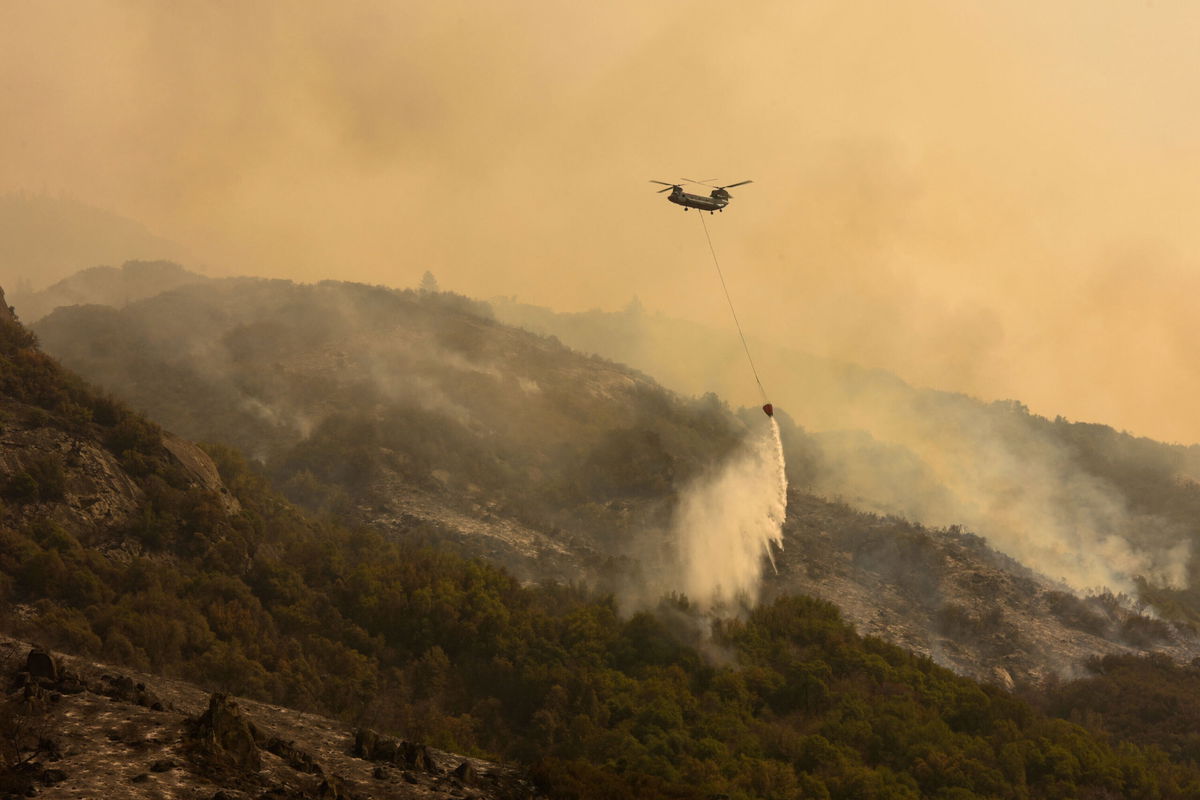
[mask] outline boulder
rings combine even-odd
[[[240,504],[223,484],[217,467],[212,458],[195,444],[168,433],[164,433],[162,443],[186,473],[192,487],[206,490],[216,497],[223,511],[228,515],[238,514],[241,509]]]
[[[478,775],[472,764],[468,761],[463,760],[452,772],[451,775],[463,784],[467,786],[474,786],[478,780]]]
[[[366,728],[360,728],[355,733],[355,741],[352,753],[355,757],[374,761],[373,754],[378,743],[381,738],[378,733]]]
[[[209,706],[205,713],[191,724],[190,738],[195,747],[204,755],[240,772],[258,772],[262,766],[253,726],[243,717],[236,702],[221,693],[214,693],[210,698]]]
[[[294,742],[286,741],[273,736],[266,742],[264,749],[283,759],[289,766],[300,772],[311,774],[321,773],[322,769],[316,760],[308,753],[295,746]]]
[[[430,750],[427,745],[406,741],[400,741],[397,762],[407,768],[435,774],[439,772]]]
[[[40,683],[45,682],[52,684],[57,683],[59,679],[59,670],[56,661],[47,651],[35,648],[27,655],[25,670],[32,678]]]
[[[100,677],[101,684],[98,693],[113,699],[128,702],[135,702],[136,696],[136,685],[132,678],[123,675],[113,676],[105,674]]]
[[[121,675],[113,676],[105,674],[100,677],[101,684],[97,692],[112,699],[135,704],[158,711],[164,710],[164,706],[160,699],[146,688],[145,684],[135,681],[130,677]]]

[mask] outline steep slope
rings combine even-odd
[[[892,641],[965,674],[1008,687],[1033,685],[1081,674],[1089,659],[1106,654],[1159,653],[1186,664],[1200,655],[1195,628],[1189,623],[1172,623],[1136,612],[1145,606],[1132,598],[1105,592],[1080,596],[991,548],[979,537],[957,529],[931,530],[902,520],[853,511],[842,505],[797,493],[790,498],[783,552],[777,556],[779,575],[767,583],[771,593],[798,592],[831,599],[861,632]]]
[[[22,492],[6,497],[0,528],[0,576],[8,627],[81,653],[193,678],[211,687],[335,713],[344,719],[497,754],[526,765],[539,788],[554,797],[792,798],[807,797],[1190,797],[1200,790],[1200,767],[1133,744],[1111,745],[1080,727],[1044,716],[1000,689],[979,685],[881,641],[859,637],[827,602],[783,595],[734,619],[712,620],[677,596],[650,612],[621,617],[612,600],[563,586],[525,587],[492,567],[412,544],[418,530],[397,541],[304,517],[282,501],[231,450],[215,450],[222,482],[237,498],[234,507],[172,455],[157,429],[62,372],[15,322],[0,319],[0,410],[23,429],[65,431],[112,455],[138,490],[139,516],[123,525],[75,518],[71,480],[46,479],[69,470],[70,455],[50,448],[27,480],[4,477]],[[13,746],[5,752],[4,779],[25,777],[27,755],[57,757],[73,770],[37,767],[35,779],[93,796],[129,781],[129,796],[169,791],[198,774],[215,786],[269,795],[343,797],[397,787],[401,796],[473,795],[495,768],[473,760],[449,779],[429,771],[450,766],[439,753],[362,734],[353,749],[383,763],[381,773],[347,756],[347,734],[288,710],[246,704],[264,729],[256,733],[227,702],[211,697],[203,714],[196,691],[153,679],[100,675],[80,664],[65,674],[44,658],[30,658],[3,706]],[[50,737],[22,738],[27,722],[51,722],[61,708],[61,726]],[[295,743],[314,731],[326,741],[310,750]],[[130,701],[162,710],[150,718],[127,706]]]
[[[389,740],[366,729],[355,731],[332,719],[247,699],[209,693],[188,683],[31,647],[28,643],[0,636],[0,676],[7,685],[19,686],[24,702],[0,711],[6,746],[15,743],[28,758],[19,768],[5,773],[0,763],[0,791],[9,796],[159,798],[163,797],[244,798],[259,796],[330,800],[476,797],[486,800],[531,796],[531,787],[515,769],[477,758],[466,758],[410,742]],[[11,723],[25,724],[11,739]]]
[[[305,287],[277,281],[230,280],[183,288],[115,310],[101,307],[60,309],[37,326],[48,347],[70,365],[188,436],[242,446],[266,462],[276,481],[296,500],[401,534],[419,520],[429,530],[528,579],[586,580],[622,595],[648,570],[647,556],[672,545],[666,525],[682,491],[738,447],[747,425],[761,424],[761,415],[739,420],[714,397],[682,400],[629,368],[569,351],[556,341],[497,324],[483,306],[452,295],[415,293],[336,283]],[[1136,601],[1101,592],[1083,601],[1067,585],[1041,577],[973,537],[865,514],[794,491],[778,577],[768,575],[771,592],[806,591],[835,601],[862,627],[982,679],[1022,683],[1069,672],[1086,656],[1156,648],[1185,659],[1196,650],[1191,627],[1152,621],[1135,613]],[[1170,502],[1190,494],[1161,473],[1142,472],[1167,501],[1145,503],[1139,530],[1178,545],[1183,516]],[[827,474],[831,434],[805,434],[782,418],[794,481]],[[1018,433],[1040,423],[1018,410],[991,410],[993,430],[1005,424]],[[839,449],[859,448],[858,470],[876,468],[879,445],[867,436]],[[1059,497],[1065,519],[1084,512],[1069,505],[1079,494]],[[1105,462],[1110,473],[1135,470],[1135,460]],[[1087,487],[1103,494],[1105,477],[1095,470]],[[1032,538],[1044,533],[1031,518],[1021,523]]]
[[[37,327],[48,348],[68,364],[189,438],[230,443],[267,462],[296,499],[321,500],[324,484],[348,493],[342,507],[370,520],[449,519],[504,517],[509,524],[478,527],[509,566],[532,576],[530,564],[561,550],[563,542],[546,536],[557,527],[580,537],[576,556],[590,548],[617,550],[636,522],[650,524],[662,516],[668,495],[736,445],[742,428],[716,400],[689,401],[667,394],[645,376],[610,362],[579,356],[555,342],[494,323],[481,305],[448,294],[419,295],[348,284],[297,285],[236,279],[183,288],[120,310],[97,307],[58,310]],[[565,567],[553,577],[572,578],[578,570]]]
[[[1169,445],[1121,433],[1105,426],[1038,417],[1016,401],[984,403],[964,395],[917,388],[888,373],[817,357],[766,341],[752,342],[761,373],[767,376],[776,406],[804,425],[810,436],[788,454],[795,481],[817,495],[841,498],[864,510],[900,516],[935,528],[960,524],[987,538],[991,545],[1079,591],[1106,588],[1131,594],[1142,591],[1139,578],[1159,586],[1185,590],[1197,582],[1200,550],[1200,446]],[[672,389],[692,393],[716,391],[725,397],[743,396],[749,383],[738,337],[630,307],[622,312],[561,313],[500,299],[492,303],[499,319],[560,338],[570,346],[646,370]],[[1195,595],[1164,603],[1195,623]]]
[[[210,458],[194,445],[162,431],[109,398],[96,394],[77,378],[63,374],[55,363],[36,348],[36,340],[12,318],[0,319],[0,466],[0,480],[6,502],[0,508],[0,523],[16,527],[53,523],[72,535],[103,539],[132,526],[146,506],[148,494],[157,489],[147,482],[152,475],[176,490],[208,495],[224,515],[237,512],[237,505],[223,485]]]

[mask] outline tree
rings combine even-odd
[[[439,286],[437,281],[433,274],[427,270],[423,275],[420,284],[420,291],[423,293],[433,293],[439,291]]]

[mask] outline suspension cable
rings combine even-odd
[[[702,225],[714,264],[727,300],[728,305],[743,345],[748,361],[764,402],[768,402],[768,398],[755,366],[748,344],[738,317],[719,263],[718,258],[712,243],[702,211],[697,208],[697,215],[701,219]]]

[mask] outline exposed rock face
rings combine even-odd
[[[532,788],[516,771],[493,763],[437,751],[427,747],[374,735],[374,741],[388,743],[400,763],[412,759],[413,767],[385,766],[352,755],[356,737],[336,722],[289,709],[207,693],[191,685],[147,675],[127,673],[49,652],[0,636],[0,687],[9,687],[5,705],[34,721],[22,743],[26,766],[18,771],[0,772],[0,796],[141,798],[178,797],[235,800],[284,797],[293,800],[416,800],[462,800],[467,796],[481,800],[533,799]],[[464,763],[470,765],[459,778],[445,771]],[[146,697],[163,698],[157,712],[144,703]]]
[[[99,685],[91,687],[93,691],[116,700],[131,703],[158,711],[164,710],[164,705],[161,700],[148,689],[144,683],[136,682],[131,678],[123,675],[113,676],[106,674],[100,676]]]
[[[223,694],[216,693],[211,696],[207,711],[195,722],[191,737],[201,755],[222,765],[243,773],[253,773],[259,771],[262,765],[256,741],[254,728],[242,715],[237,703]]]
[[[314,774],[321,772],[321,767],[311,755],[297,747],[293,741],[285,741],[277,737],[270,737],[263,749],[278,756],[294,769],[300,772]]]
[[[0,504],[0,524],[21,525],[51,522],[82,539],[87,533],[89,542],[105,550],[110,557],[127,558],[140,547],[121,535],[141,511],[147,497],[136,479],[126,469],[123,448],[113,442],[111,420],[105,425],[92,420],[98,408],[85,400],[82,405],[62,400],[32,400],[19,394],[11,396],[0,397],[0,493],[6,502]],[[212,459],[195,445],[163,431],[161,438],[162,449],[155,456],[171,458],[192,488],[210,494],[225,514],[239,513],[239,504],[224,485]],[[38,352],[25,353],[24,357],[51,387],[54,383],[57,366]],[[0,289],[0,319],[10,326],[15,319]],[[38,384],[41,393],[63,391],[63,386],[52,391]]]
[[[384,737],[369,729],[361,729],[356,732],[353,753],[357,757],[372,761],[388,763],[404,768],[427,773],[438,774],[442,771],[437,767],[429,748],[425,745],[404,740],[395,740]]]
[[[790,494],[783,552],[777,555],[778,575],[768,575],[768,593],[806,593],[835,603],[859,632],[888,640],[965,675],[1006,688],[1038,684],[1053,676],[1072,675],[1089,656],[1157,650],[1184,664],[1200,655],[1200,643],[1192,630],[1145,617],[1110,595],[1082,598],[988,547],[979,537],[954,531],[928,529],[898,520],[853,512],[841,505],[797,493]],[[1129,633],[1146,627],[1156,638],[1139,640]]]
[[[54,486],[38,495],[38,502],[22,505],[8,504],[5,509],[10,513],[50,518],[71,530],[113,528],[124,525],[136,514],[144,494],[119,464],[113,454],[92,440],[49,427],[31,427],[9,423],[0,428],[0,483],[6,484],[40,465],[48,466],[47,473],[52,474]],[[40,492],[41,486],[34,485],[34,490]]]
[[[193,443],[168,433],[164,432],[162,443],[189,475],[193,486],[209,491],[219,498],[226,513],[234,514],[240,511],[240,505],[222,482],[216,465],[206,453]]]

